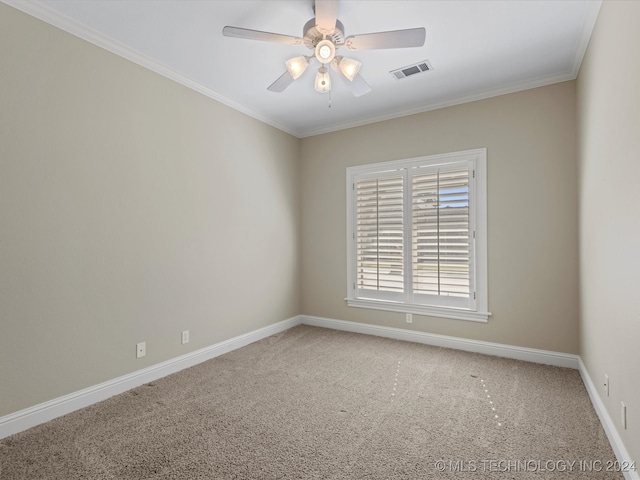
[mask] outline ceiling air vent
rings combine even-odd
[[[390,74],[397,80],[403,79],[408,77],[414,75],[422,73],[433,70],[432,66],[428,60],[424,60],[415,64],[407,66],[394,70],[390,71]]]

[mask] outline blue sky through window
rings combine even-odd
[[[446,196],[446,202],[440,202],[439,208],[459,207],[468,207],[469,203],[469,187],[457,187],[459,188],[439,189],[439,197]]]

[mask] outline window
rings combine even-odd
[[[347,168],[348,305],[353,306],[486,322],[489,315],[487,302],[486,207],[486,148]]]

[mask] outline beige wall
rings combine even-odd
[[[84,388],[299,314],[298,204],[297,167],[299,140],[112,54],[0,3],[0,416]],[[147,357],[135,360],[135,343],[147,341]],[[192,342],[181,346],[180,332],[189,328]]]
[[[610,397],[605,397],[599,388],[601,397],[628,450],[631,458],[640,461],[640,297],[637,289],[640,284],[640,191],[638,183],[640,172],[640,31],[637,24],[640,17],[640,2],[604,1],[578,78],[580,238],[580,262],[581,356],[595,384],[602,385],[606,373],[610,379]],[[620,401],[627,405],[628,429],[622,430],[620,418]]]
[[[303,139],[301,150],[302,238],[302,314],[380,325],[569,353],[578,353],[578,285],[575,101],[575,81],[550,86],[314,137]],[[489,309],[493,314],[488,323],[415,316],[412,326],[405,323],[404,314],[346,307],[346,205],[346,167],[355,165],[469,149],[488,147],[488,253]]]
[[[640,242],[637,218],[640,138],[640,62],[637,52],[640,36],[632,21],[640,17],[640,3],[606,1],[579,76],[576,107],[576,82],[568,82],[334,133],[298,140],[0,3],[0,390],[1,416],[302,313],[307,314],[582,355],[596,385],[606,372],[611,378],[611,397],[603,399],[613,420],[618,420],[620,399],[628,405],[629,430],[620,432],[633,458],[640,459],[640,384],[637,380],[640,296],[635,294],[640,260],[634,249]],[[346,307],[345,171],[347,166],[474,148],[488,147],[489,323],[479,323],[419,316],[408,326],[402,314]],[[135,342],[147,341],[147,358],[135,360]],[[180,345],[180,331],[191,330],[191,344]],[[580,201],[580,228],[578,232],[578,188]]]

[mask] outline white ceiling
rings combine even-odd
[[[426,27],[426,41],[424,47],[338,52],[362,62],[361,74],[373,90],[357,99],[337,77],[333,82],[330,109],[328,94],[319,94],[312,88],[317,64],[310,66],[305,73],[282,93],[267,92],[267,87],[284,72],[286,59],[311,52],[305,47],[224,37],[221,30],[227,25],[302,37],[303,24],[313,17],[313,0],[202,1],[180,0],[2,0],[7,3],[294,135],[303,137],[414,113],[576,78],[601,2],[592,0],[410,1],[390,0],[342,0],[338,17],[345,27],[345,35],[420,27]],[[432,71],[398,81],[388,71],[427,59],[433,67]]]

